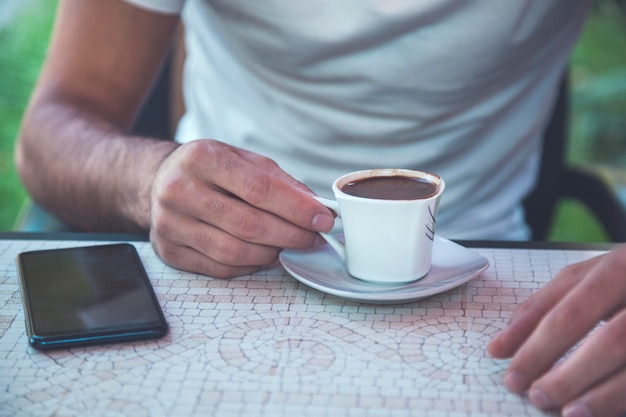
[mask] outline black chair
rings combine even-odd
[[[538,185],[524,201],[526,220],[532,231],[532,239],[538,241],[546,240],[559,201],[563,199],[571,199],[579,202],[588,208],[603,227],[609,239],[614,242],[626,242],[626,210],[604,180],[594,173],[589,171],[567,165],[565,161],[566,148],[568,137],[568,118],[570,113],[569,102],[569,76],[564,76],[550,121],[544,134],[542,158],[540,168]]]
[[[173,52],[172,52],[161,69],[157,79],[152,87],[151,91],[134,122],[131,132],[135,134],[171,141],[175,126],[171,126],[171,111],[172,90],[171,86],[172,82],[173,60]]]

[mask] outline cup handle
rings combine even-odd
[[[318,232],[338,254],[345,262],[345,244],[337,239],[336,237],[329,233]],[[317,196],[313,196],[313,198],[337,214],[338,217],[340,217],[339,206],[336,201]]]

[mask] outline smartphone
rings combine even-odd
[[[168,325],[143,265],[134,246],[127,243],[100,245],[24,252],[17,255],[17,261],[26,321],[26,328],[30,345],[37,349],[69,348],[70,347],[164,337],[168,330]]]

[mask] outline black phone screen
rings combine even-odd
[[[162,337],[166,333],[168,326],[151,284],[134,246],[127,243],[24,252],[18,255],[17,261],[26,316],[27,330],[30,344],[37,349],[46,349]]]

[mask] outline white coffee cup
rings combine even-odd
[[[375,283],[403,283],[417,280],[425,276],[431,268],[433,241],[435,233],[436,216],[441,196],[445,188],[445,183],[438,175],[426,172],[403,169],[372,169],[349,173],[335,180],[332,186],[335,200],[315,197],[320,202],[338,214],[343,224],[344,243],[329,233],[320,233],[345,262],[348,272],[356,278]],[[399,177],[410,178],[409,182],[426,182],[434,185],[432,193],[423,197],[407,199],[374,198],[351,195],[342,190],[349,184],[362,182],[364,179],[390,177],[397,181]]]

